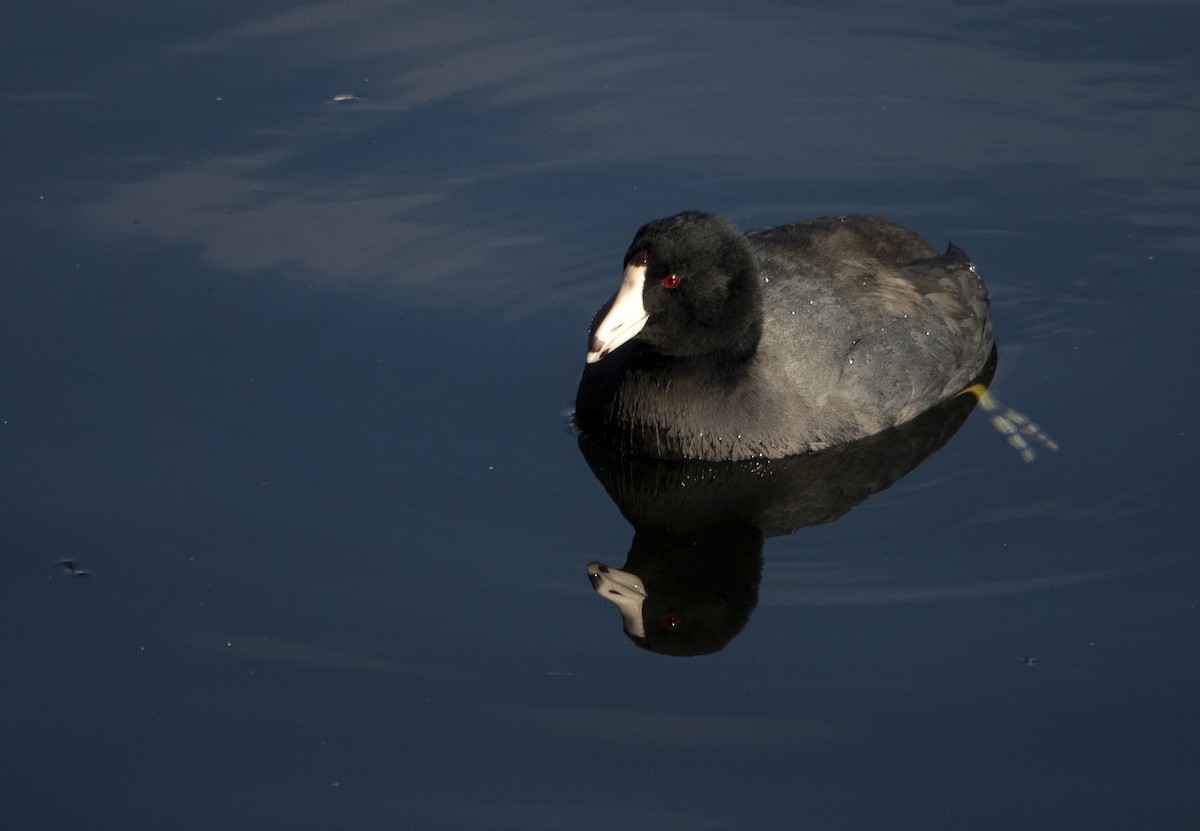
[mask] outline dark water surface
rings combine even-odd
[[[1193,2],[813,3],[342,3],[68,4],[55,0],[9,12],[0,39],[4,250],[0,296],[0,825],[7,829],[413,828],[496,829],[984,828],[1193,829],[1200,823],[1200,573],[1196,539],[1197,396],[1193,336],[1200,250],[1200,8]],[[719,211],[746,228],[832,213],[877,212],[971,253],[992,289],[1000,353],[994,393],[1038,422],[1061,446],[1026,465],[977,410],[945,446],[888,489],[813,488],[832,505],[807,528],[776,512],[747,543],[757,601],[742,632],[707,657],[672,658],[634,647],[584,571],[590,560],[622,566],[635,534],[581,453],[567,423],[592,312],[615,288],[626,243],[644,220],[691,207]]]

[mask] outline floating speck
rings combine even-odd
[[[75,576],[82,577],[90,576],[90,572],[79,562],[72,560],[63,560],[58,564],[69,573]]]

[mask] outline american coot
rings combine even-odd
[[[874,215],[827,217],[743,234],[720,216],[687,212],[647,223],[637,233],[624,259],[624,278],[615,296],[599,310],[592,324],[586,364],[576,398],[575,424],[589,438],[628,452],[669,459],[733,460],[786,457],[866,437],[907,421],[963,390],[984,367],[993,348],[993,325],[986,288],[966,254],[952,243],[941,256],[914,232]]]

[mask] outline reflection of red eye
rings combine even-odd
[[[678,274],[672,273],[665,276],[662,281],[664,286],[669,289],[676,288],[680,282],[680,278]]]
[[[669,631],[673,631],[677,629],[680,623],[679,615],[672,613],[668,613],[663,616],[661,622],[662,628]]]

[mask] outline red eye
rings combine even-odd
[[[679,285],[680,281],[679,275],[675,273],[670,273],[663,278],[663,285],[669,289],[674,289]]]
[[[648,262],[648,251],[642,250],[631,256],[627,264],[636,267],[645,267]]]
[[[679,615],[672,613],[668,613],[663,616],[661,622],[662,628],[669,631],[673,631],[677,629],[680,623]]]

